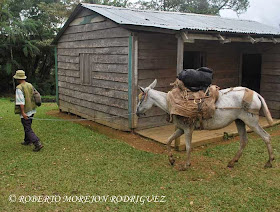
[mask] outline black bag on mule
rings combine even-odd
[[[177,78],[182,81],[187,88],[194,92],[196,91],[203,90],[205,91],[210,84],[212,84],[213,75],[213,71],[210,69],[206,67],[202,67],[195,70],[196,69],[187,69],[183,70],[178,74]]]

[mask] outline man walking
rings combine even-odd
[[[23,145],[28,145],[33,143],[35,147],[33,151],[37,152],[44,147],[43,146],[40,142],[39,139],[33,131],[31,127],[32,123],[32,119],[34,115],[36,112],[36,106],[33,94],[34,90],[32,84],[26,82],[26,78],[25,73],[23,70],[18,70],[14,76],[13,75],[14,80],[15,78],[19,84],[16,88],[16,92],[15,111],[16,114],[20,114],[21,120],[21,122],[23,126],[25,134],[24,142],[20,143]]]

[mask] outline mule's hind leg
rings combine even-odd
[[[235,167],[234,166],[234,163],[238,161],[242,154],[243,150],[247,144],[248,142],[247,134],[245,124],[242,120],[237,119],[235,122],[240,138],[240,146],[238,151],[232,160],[228,163],[228,167],[231,168]]]
[[[264,167],[267,168],[271,168],[272,166],[272,161],[274,160],[274,156],[273,151],[271,144],[271,138],[269,134],[259,125],[257,125],[256,128],[256,130],[253,130],[261,136],[267,147],[268,152],[269,156],[269,158],[267,162]]]
[[[246,123],[250,128],[262,138],[265,143],[266,144],[269,156],[269,159],[265,165],[265,168],[269,168],[273,166],[272,165],[271,163],[274,159],[273,151],[270,140],[270,135],[259,125],[258,121],[256,122],[250,122]]]
[[[189,126],[191,127],[185,129],[184,131],[185,135],[186,149],[186,157],[187,155],[186,163],[182,166],[180,170],[183,171],[187,170],[187,168],[189,168],[191,164],[190,159],[191,148],[192,136],[193,130],[193,126]]]
[[[174,165],[175,161],[174,157],[173,159],[173,153],[172,155],[170,144],[171,146],[172,141],[181,136],[184,132],[184,131],[178,128],[168,139],[167,145],[168,157],[169,161],[171,165]]]

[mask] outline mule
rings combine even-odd
[[[206,130],[214,130],[226,127],[234,121],[236,125],[240,139],[240,145],[239,149],[231,161],[230,160],[227,166],[233,168],[235,163],[239,160],[248,141],[246,129],[246,125],[248,126],[263,139],[268,151],[269,158],[264,167],[267,168],[272,167],[272,162],[274,159],[273,151],[270,140],[270,136],[259,124],[259,115],[251,113],[242,109],[242,100],[244,95],[245,89],[244,87],[238,87],[234,88],[223,89],[219,91],[219,97],[216,103],[216,109],[212,118],[207,120],[202,120],[203,128]],[[186,152],[187,157],[186,161],[181,170],[186,170],[191,165],[190,156],[192,137],[193,130],[197,128],[199,123],[190,124],[183,121],[183,118],[179,116],[173,115],[173,122],[176,127],[176,131],[168,138],[167,143],[168,158],[171,165],[174,165],[175,161],[172,154],[170,145],[172,141],[184,134],[185,134]],[[167,99],[167,93],[155,90],[154,89],[158,81],[155,78],[154,82],[145,88],[140,87],[142,94],[142,96],[137,106],[137,110],[136,112],[137,116],[141,116],[153,106],[157,106],[169,114]],[[260,111],[262,109],[265,116],[269,124],[273,125],[273,120],[266,103],[263,97],[256,92],[254,92],[253,99],[249,109],[255,111]],[[229,108],[235,108],[233,109],[227,109]]]

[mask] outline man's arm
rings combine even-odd
[[[24,111],[25,99],[23,93],[20,89],[16,89],[16,105],[19,105],[20,106],[21,114],[23,117],[23,118],[27,120],[28,118],[28,117]]]
[[[26,121],[28,118],[28,117],[24,111],[24,105],[20,105],[21,114]]]

